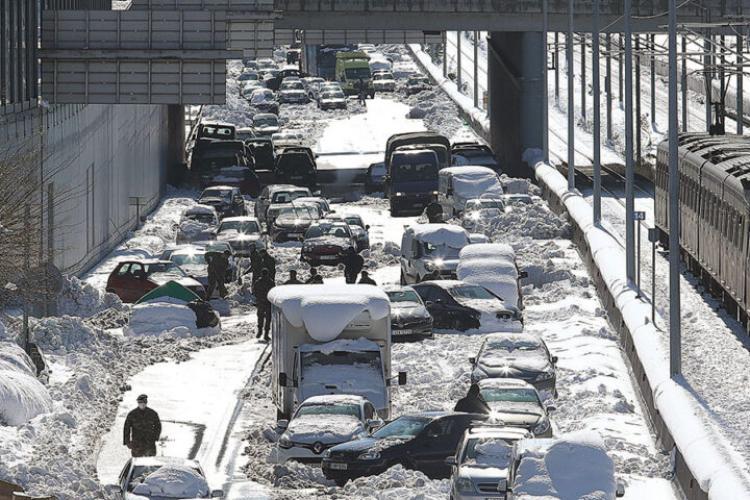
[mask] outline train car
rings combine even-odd
[[[690,270],[699,275],[712,292],[720,296],[731,312],[748,326],[747,313],[750,308],[750,138],[735,135],[711,136],[704,134],[680,134],[678,166],[680,177],[680,251]],[[655,223],[660,240],[667,246],[670,227],[668,215],[668,158],[668,142],[664,141],[658,146],[655,173]]]

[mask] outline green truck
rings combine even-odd
[[[342,89],[346,95],[359,95],[359,82],[362,81],[365,86],[365,94],[371,98],[375,95],[369,63],[370,57],[366,53],[357,51],[351,51],[349,52],[340,52],[336,53],[336,65],[335,72],[336,78],[341,84]]]

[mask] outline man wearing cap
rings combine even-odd
[[[132,457],[156,456],[156,442],[159,440],[161,432],[161,423],[158,414],[152,409],[147,407],[148,400],[147,395],[143,394],[137,397],[138,407],[129,412],[124,423],[124,445],[131,449]]]

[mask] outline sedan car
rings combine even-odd
[[[354,214],[345,214],[341,218],[349,225],[356,243],[356,251],[359,252],[370,248],[369,231],[370,226],[365,224],[360,215]]]
[[[266,243],[261,231],[260,224],[255,218],[247,216],[242,216],[238,217],[228,217],[223,219],[217,230],[216,237],[217,241],[228,243],[232,250],[233,254],[239,257],[247,257],[251,254],[253,249],[259,249],[266,248]]]
[[[172,262],[153,259],[154,260],[130,260],[121,262],[117,265],[108,278],[105,291],[118,295],[123,302],[136,302],[144,295],[153,289],[165,284],[169,281],[174,281],[196,293],[199,297],[205,297],[206,293],[203,285],[195,279],[191,278],[178,266]]]
[[[489,146],[475,142],[461,142],[452,144],[451,151],[451,159],[452,165],[461,166],[465,165],[478,166],[484,166],[490,168],[500,174],[502,171],[493,151]]]
[[[262,223],[268,223],[267,215],[270,205],[279,204],[286,204],[290,203],[298,198],[312,196],[311,192],[308,188],[296,186],[291,184],[272,184],[265,187],[261,192],[255,204],[255,215],[257,220]]]
[[[211,206],[215,208],[220,217],[245,215],[245,206],[244,199],[239,187],[226,185],[216,185],[204,189],[198,200],[199,204]]]
[[[219,219],[216,209],[212,206],[199,204],[185,210],[181,216],[180,221],[174,228],[176,231],[176,244],[188,243],[201,240],[209,240],[214,238]]]
[[[450,473],[450,468],[445,461],[448,456],[455,455],[456,449],[466,429],[477,422],[484,420],[487,416],[464,413],[428,411],[399,417],[373,433],[371,437],[352,441],[335,446],[326,451],[323,456],[322,469],[325,476],[341,485],[354,478],[379,474],[398,463],[407,468],[420,471],[432,478],[447,478]]]
[[[527,429],[536,437],[552,437],[552,430],[549,413],[556,409],[553,405],[545,406],[539,393],[533,386],[524,380],[508,378],[484,378],[478,383],[481,396],[491,409],[491,420],[499,421],[506,425]]]
[[[276,99],[274,92],[272,90],[264,88],[258,88],[249,95],[248,99],[250,106],[260,113],[268,113],[278,115],[279,111],[279,104]]]
[[[461,225],[468,230],[480,229],[490,225],[502,215],[504,214],[505,204],[503,199],[495,198],[476,198],[467,200],[464,206],[464,210],[461,217]]]
[[[551,396],[556,398],[556,369],[557,357],[551,355],[544,341],[539,337],[533,335],[518,333],[495,333],[487,336],[482,345],[476,358],[469,359],[472,365],[471,379],[472,383],[476,383],[485,378],[507,378],[520,379],[530,383],[546,398]]]
[[[221,490],[210,490],[203,470],[198,461],[174,457],[160,456],[156,457],[144,457],[132,458],[128,460],[119,476],[117,484],[106,487],[117,498],[125,500],[165,500],[211,498],[222,498],[225,493]],[[169,489],[168,495],[163,494],[165,487]]]
[[[493,498],[505,499],[508,470],[513,444],[519,440],[532,437],[531,433],[524,429],[509,426],[499,427],[479,426],[467,430],[457,450],[456,455],[448,458],[446,462],[452,467],[450,496],[450,500],[483,500]]]
[[[373,86],[376,92],[394,92],[396,88],[396,82],[392,72],[383,71],[373,74]]]
[[[420,75],[415,75],[409,77],[406,84],[406,94],[411,95],[416,94],[423,91],[432,89],[428,77]]]
[[[373,404],[364,397],[352,395],[324,395],[309,397],[297,407],[290,422],[282,420],[277,423],[284,431],[279,440],[277,448],[271,454],[270,462],[283,463],[289,459],[305,463],[320,463],[324,451],[336,445],[356,439],[369,437],[370,432],[382,426],[383,422],[378,416]]]
[[[309,98],[303,84],[300,80],[293,80],[291,81],[285,81],[281,83],[278,94],[278,100],[280,104],[306,104],[309,102]]]
[[[344,222],[322,220],[310,226],[304,236],[301,255],[301,259],[312,266],[316,266],[324,264],[334,266],[339,264],[350,248],[355,248],[355,243],[349,226]]]
[[[254,115],[252,119],[252,126],[255,132],[256,136],[272,136],[272,134],[277,133],[280,129],[280,125],[278,117],[276,114],[268,113],[260,113]]]
[[[342,90],[327,90],[320,93],[318,97],[317,104],[319,109],[323,110],[342,109],[347,110],[347,99]]]
[[[392,286],[384,289],[389,298],[391,305],[391,341],[411,340],[432,337],[432,318],[418,294],[411,287],[401,286]]]
[[[483,325],[500,323],[499,327],[511,329],[520,328],[515,324],[521,317],[519,310],[515,306],[507,305],[500,298],[481,286],[456,280],[437,280],[423,282],[413,285],[414,290],[419,294],[433,318],[435,327],[462,331],[478,328]]]
[[[293,202],[292,204],[281,207],[279,211],[272,220],[270,227],[269,234],[273,242],[280,243],[291,241],[302,241],[305,234],[312,224],[319,220],[319,213],[316,205],[309,205]]]

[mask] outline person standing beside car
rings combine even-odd
[[[148,399],[147,395],[141,394],[137,399],[138,407],[130,411],[125,420],[123,432],[123,442],[131,451],[132,457],[143,457],[156,456],[156,443],[160,437],[162,428],[159,416],[153,409],[147,407]]]
[[[466,396],[460,399],[455,406],[454,411],[470,413],[489,414],[491,410],[489,406],[481,395],[478,384],[472,384]]]
[[[224,250],[224,252],[206,252],[205,259],[208,265],[208,279],[207,300],[210,300],[215,289],[218,288],[221,299],[225,298],[228,293],[225,284],[227,272],[229,265],[229,259],[231,255],[230,250]]]
[[[264,341],[268,341],[269,337],[271,318],[271,305],[268,296],[271,290],[276,285],[270,277],[268,269],[264,268],[258,278],[253,281],[253,294],[255,298],[257,314],[257,329],[256,338],[260,338],[263,334]]]
[[[353,247],[349,247],[346,254],[342,260],[345,267],[344,272],[345,278],[345,282],[349,284],[354,284],[359,274],[364,266],[364,260],[362,256],[356,253],[355,249]]]

